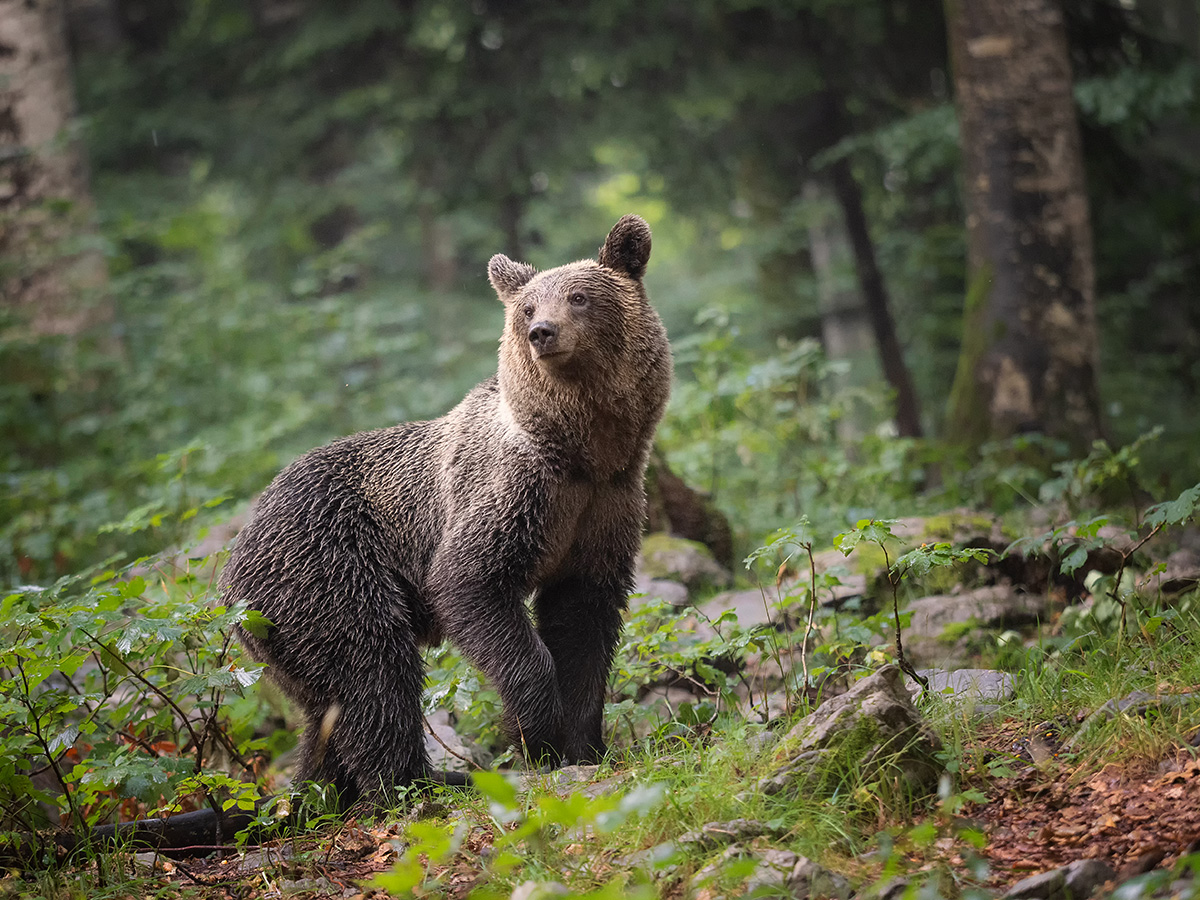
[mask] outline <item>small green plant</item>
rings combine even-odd
[[[177,810],[186,798],[217,808],[221,797],[244,808],[258,797],[253,783],[229,778],[220,768],[233,765],[249,772],[247,756],[254,748],[248,723],[231,721],[225,703],[226,696],[243,692],[258,680],[262,668],[242,665],[233,640],[235,624],[254,630],[267,627],[261,615],[242,609],[211,605],[203,564],[175,571],[165,563],[159,568],[102,572],[92,578],[64,578],[48,589],[30,588],[7,595],[0,603],[0,684],[4,698],[0,703],[0,806],[3,830],[31,832],[41,823],[42,809],[55,806],[81,833],[112,816],[140,817],[155,806]]]
[[[396,896],[408,896],[437,890],[441,881],[440,869],[463,850],[468,834],[491,849],[486,855],[474,855],[478,886],[468,896],[479,898],[496,896],[495,881],[531,880],[537,883],[563,878],[573,884],[584,883],[584,891],[554,892],[560,897],[643,896],[647,886],[626,884],[624,880],[597,886],[595,876],[563,850],[567,840],[587,840],[588,834],[610,834],[632,817],[646,816],[663,798],[663,786],[653,784],[591,798],[580,792],[563,797],[552,793],[521,795],[512,780],[495,772],[479,772],[473,778],[488,810],[473,827],[460,819],[444,823],[421,821],[410,823],[405,830],[407,847],[390,872],[377,876],[372,883]]]
[[[768,648],[772,637],[770,629],[740,626],[733,610],[727,610],[715,618],[708,618],[693,608],[684,613],[664,602],[642,604],[631,615],[617,652],[610,680],[610,694],[617,699],[606,707],[606,717],[615,737],[620,736],[622,725],[629,728],[632,742],[636,742],[639,726],[649,725],[662,736],[681,726],[689,731],[711,727],[721,712],[738,708],[740,701],[734,689],[742,682],[740,674],[748,654]],[[669,720],[662,723],[660,711],[640,706],[637,702],[648,688],[661,683],[683,681],[705,699],[695,703],[685,703],[672,710]],[[711,629],[711,637],[697,641],[690,637],[697,620]]]
[[[903,671],[924,687],[928,689],[928,681],[916,671],[903,653],[902,622],[899,606],[899,586],[904,578],[910,576],[920,577],[928,575],[935,568],[956,566],[970,561],[986,564],[994,554],[986,548],[955,548],[948,542],[924,544],[905,553],[892,562],[889,556],[888,543],[895,543],[897,539],[891,528],[895,520],[859,520],[851,531],[837,535],[834,540],[835,546],[848,556],[864,542],[878,546],[883,555],[891,595],[895,629],[895,644],[896,658]]]
[[[889,436],[881,425],[886,419],[887,400],[881,389],[843,387],[837,378],[842,365],[827,360],[817,340],[781,341],[772,353],[756,354],[739,340],[738,323],[728,312],[710,308],[697,315],[695,332],[672,342],[678,370],[688,375],[676,385],[667,417],[660,427],[658,440],[685,481],[707,492],[738,526],[740,537],[770,533],[780,523],[807,514],[818,529],[832,531],[842,521],[845,508],[875,509],[914,499],[924,476],[914,442]],[[839,424],[850,418],[863,418],[881,426],[851,443],[839,439]]]
[[[1135,505],[1138,485],[1137,471],[1141,463],[1142,451],[1162,435],[1163,427],[1157,427],[1114,451],[1105,440],[1096,441],[1087,456],[1055,464],[1056,477],[1048,479],[1040,486],[1039,497],[1042,502],[1064,502],[1073,518],[1088,504],[1100,501],[1110,505],[1117,502],[1126,501]]]
[[[1121,528],[1120,519],[1113,515],[1101,515],[1082,520],[1072,520],[1040,534],[1027,536],[1014,541],[1006,550],[1005,554],[1042,552],[1045,547],[1055,555],[1058,573],[1075,578],[1093,555],[1105,551],[1116,558],[1116,565],[1111,572],[1089,571],[1082,580],[1084,588],[1092,595],[1093,601],[1088,607],[1074,607],[1063,615],[1063,624],[1069,633],[1079,634],[1088,626],[1104,633],[1115,630],[1119,644],[1129,630],[1129,619],[1132,612],[1139,629],[1149,637],[1164,623],[1181,612],[1181,606],[1160,610],[1151,598],[1144,597],[1144,586],[1130,572],[1130,564],[1145,545],[1169,528],[1180,526],[1200,515],[1200,483],[1184,490],[1173,500],[1154,504],[1140,512],[1135,509],[1133,524]],[[1113,538],[1123,538],[1119,544]]]

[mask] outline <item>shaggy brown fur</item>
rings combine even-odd
[[[227,602],[244,601],[274,623],[264,639],[243,632],[243,643],[308,717],[299,777],[336,784],[344,802],[429,776],[420,705],[424,674],[419,648],[448,636],[502,695],[506,733],[533,761],[591,761],[603,754],[602,711],[606,680],[620,632],[645,513],[644,474],[653,433],[667,400],[672,369],[667,336],[641,285],[652,241],[645,221],[628,215],[616,223],[595,261],[580,261],[541,273],[498,254],[488,264],[489,279],[507,308],[497,375],[479,385],[445,417],[357,434],[311,452],[285,469],[264,493],[222,576]],[[339,713],[330,726],[326,714],[335,703]]]

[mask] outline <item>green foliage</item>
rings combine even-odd
[[[530,879],[536,882],[563,879],[592,881],[594,876],[573,864],[570,856],[561,852],[562,839],[574,835],[612,833],[632,817],[644,817],[663,799],[663,785],[649,784],[625,792],[591,797],[579,792],[562,797],[553,793],[520,795],[512,781],[499,773],[477,772],[473,779],[487,806],[487,821],[475,830],[487,831],[492,852],[476,861],[478,887],[467,895],[474,898],[495,897],[497,882]],[[441,824],[419,820],[406,826],[407,848],[390,872],[377,876],[372,883],[394,895],[405,896],[437,890],[442,884],[436,868],[460,852],[469,829],[462,820]],[[647,885],[628,885],[623,877],[606,885],[589,885],[589,889],[552,895],[593,898],[613,896],[655,896]]]
[[[501,706],[499,694],[481,678],[478,672],[465,661],[457,650],[446,642],[426,652],[427,688],[423,699],[426,714],[442,707],[454,713],[459,729],[474,736],[475,741],[482,746],[501,750],[504,742],[501,729]],[[511,759],[511,751],[497,760]]]
[[[807,230],[824,213],[803,192],[834,158],[847,157],[860,184],[908,362],[936,434],[960,346],[965,252],[957,184],[958,144],[936,5],[714,3],[687,14],[657,2],[558,7],[314,2],[297,18],[267,22],[256,5],[212,0],[139,5],[121,51],[75,59],[97,215],[116,313],[112,334],[41,338],[1,329],[0,408],[0,630],[0,801],[4,828],[28,828],[57,813],[88,821],[208,798],[245,808],[257,794],[234,763],[282,744],[262,728],[263,710],[229,635],[236,622],[254,632],[267,623],[212,598],[213,561],[103,569],[186,542],[240,509],[290,457],[343,433],[440,413],[492,367],[501,311],[481,281],[487,256],[500,249],[542,265],[594,253],[598,222],[642,210],[657,229],[648,285],[674,336],[680,378],[661,437],[675,468],[729,513],[773,623],[807,624],[784,631],[646,605],[634,612],[614,668],[608,718],[616,743],[655,751],[636,763],[671,785],[658,803],[520,797],[485,777],[491,809],[484,824],[502,852],[477,864],[500,879],[544,882],[571,867],[585,896],[650,890],[639,883],[590,878],[561,845],[618,819],[646,845],[717,816],[739,816],[756,759],[737,744],[749,727],[724,714],[756,705],[750,667],[781,683],[795,712],[824,678],[884,662],[905,624],[899,592],[986,563],[985,552],[942,542],[903,547],[889,518],[960,503],[1002,512],[1044,503],[1070,521],[1016,541],[1009,552],[1050,552],[1055,578],[1083,595],[1036,648],[1004,635],[1001,657],[1029,674],[1018,707],[1030,715],[1108,699],[1079,693],[1078,682],[1117,684],[1116,672],[1093,669],[1109,655],[1152,687],[1194,658],[1196,592],[1165,605],[1135,574],[1142,548],[1196,519],[1200,484],[1143,510],[1147,485],[1168,497],[1195,480],[1197,362],[1195,164],[1197,65],[1148,35],[1147,10],[1114,13],[1112,33],[1086,35],[1072,19],[1096,246],[1103,391],[1114,439],[1067,463],[1063,448],[1034,434],[984,446],[978,456],[890,437],[880,388],[845,387],[847,362],[826,359],[815,340],[820,312]],[[485,745],[499,744],[499,698],[451,649],[431,651],[428,706],[444,705]],[[750,812],[783,825],[807,852],[864,847],[839,800],[820,809],[752,796]],[[461,829],[417,824],[393,889],[437,886],[429,863],[465,851]],[[875,595],[837,611],[823,605],[850,573],[886,569],[894,610],[870,615]],[[704,698],[665,710],[640,705],[648,691],[684,679]],[[944,824],[897,836],[896,866],[905,849],[951,833]],[[818,574],[813,555],[829,545],[852,560]],[[1089,568],[1105,551],[1121,557],[1116,572]],[[698,625],[713,630],[704,642],[683,640]]]
[[[768,652],[775,647],[773,629],[740,625],[734,612],[728,609],[713,620],[693,608],[684,613],[662,602],[641,604],[631,613],[619,647],[610,679],[610,695],[615,699],[606,706],[606,718],[616,738],[625,725],[634,735],[649,728],[651,741],[698,731],[712,726],[720,712],[738,708],[740,702],[734,690],[741,683],[738,674],[749,653]],[[648,688],[679,679],[696,687],[705,698],[694,703],[686,702],[670,710],[665,720],[660,707],[644,707],[637,702]],[[712,636],[696,641],[693,634],[699,621]]]
[[[1184,490],[1176,499],[1151,505],[1139,514],[1135,508],[1133,524],[1124,524],[1117,515],[1097,515],[1084,520],[1071,520],[1042,533],[1019,538],[1008,547],[1005,554],[1049,551],[1055,557],[1058,573],[1074,579],[1093,556],[1106,549],[1120,560],[1115,571],[1088,570],[1083,578],[1083,587],[1091,596],[1091,603],[1066,609],[1060,624],[1071,638],[1088,637],[1115,632],[1119,639],[1125,635],[1129,613],[1133,611],[1135,622],[1146,638],[1152,638],[1164,623],[1193,611],[1194,602],[1186,597],[1164,609],[1160,597],[1145,588],[1149,578],[1139,581],[1128,567],[1137,552],[1169,526],[1182,526],[1200,515],[1200,483]],[[1062,467],[1070,476],[1069,484],[1098,485],[1114,478],[1128,481],[1131,454],[1108,452],[1107,447],[1099,447],[1086,459]],[[1147,575],[1159,574],[1162,565]],[[1113,545],[1114,539],[1123,539],[1123,544]]]
[[[1106,441],[1096,441],[1086,457],[1056,464],[1054,468],[1059,475],[1043,483],[1040,493],[1042,501],[1063,500],[1073,514],[1084,504],[1107,501],[1111,503],[1133,493],[1137,485],[1136,472],[1141,462],[1141,454],[1145,447],[1159,438],[1164,429],[1157,427],[1132,442],[1113,450]]]
[[[231,720],[225,698],[243,692],[258,680],[262,668],[242,665],[232,641],[235,625],[253,618],[243,609],[212,605],[207,570],[160,561],[152,567],[61,579],[50,588],[30,588],[7,595],[0,604],[0,689],[0,743],[5,764],[0,769],[0,826],[28,831],[41,820],[36,803],[49,804],[79,827],[109,819],[124,801],[136,801],[134,809],[176,804],[188,797],[223,796],[243,809],[258,796],[253,784],[230,778],[214,767],[215,760],[238,761],[254,749],[252,722]]]
[[[111,361],[103,355],[84,356],[52,409],[53,443],[30,447],[8,444],[0,460],[9,490],[0,495],[0,584],[47,580],[123,551],[130,558],[183,542],[195,527],[213,523],[212,509],[227,497],[247,498],[296,453],[348,432],[441,413],[492,368],[500,308],[455,296],[432,304],[421,291],[367,284],[355,292],[298,296],[255,274],[253,202],[202,169],[182,192],[158,191],[159,180],[100,183],[97,190],[111,219],[106,226],[127,356],[106,378]],[[37,422],[44,410],[9,410]],[[431,380],[431,365],[455,374]],[[25,430],[26,419],[13,419],[10,427]],[[139,254],[153,261],[135,265]]]
[[[883,408],[883,396],[874,390],[837,387],[835,377],[842,367],[826,360],[817,341],[782,342],[773,354],[763,357],[739,340],[740,331],[727,314],[712,309],[697,319],[703,330],[672,342],[681,379],[673,394],[669,416],[659,430],[659,440],[685,481],[707,491],[741,528],[743,538],[769,533],[779,521],[807,515],[822,529],[837,527],[842,509],[893,507],[900,498],[912,498],[923,475],[913,458],[913,443],[880,434],[867,434],[852,446],[838,438],[838,423],[864,408],[877,420]]]

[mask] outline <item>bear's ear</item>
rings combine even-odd
[[[527,264],[514,262],[503,254],[496,254],[490,260],[488,266],[488,279],[502,301],[518,290],[530,281],[536,273],[536,268]]]
[[[646,222],[639,216],[630,214],[622,217],[613,227],[599,253],[599,261],[602,266],[624,273],[635,279],[641,279],[645,272],[651,249],[651,231]]]

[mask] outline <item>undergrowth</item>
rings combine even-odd
[[[527,882],[561,881],[573,895],[598,896],[670,892],[701,874],[717,890],[735,890],[754,874],[757,851],[778,848],[839,866],[861,883],[896,874],[901,848],[943,839],[970,844],[980,836],[953,826],[948,810],[983,801],[990,783],[1024,764],[1018,750],[978,752],[979,726],[962,707],[927,694],[921,706],[945,742],[940,795],[923,800],[894,790],[847,759],[825,773],[821,792],[770,796],[755,787],[787,754],[777,737],[834,690],[890,660],[903,660],[903,587],[944,569],[963,576],[993,562],[996,553],[938,542],[907,546],[887,520],[866,519],[841,534],[822,538],[807,521],[780,532],[747,559],[773,617],[767,626],[745,627],[730,613],[706,622],[710,637],[690,640],[697,613],[646,603],[633,614],[614,670],[607,720],[615,750],[605,769],[582,777],[601,784],[594,798],[545,775],[519,791],[505,775],[480,773],[478,796],[444,793],[407,830],[399,863],[379,882],[394,891],[438,892],[448,872],[471,873],[472,896],[500,896]],[[262,763],[288,745],[275,712],[240,696],[258,680],[259,668],[242,663],[230,629],[260,627],[253,613],[212,604],[211,587],[218,560],[174,556],[14,591],[3,599],[0,801],[5,831],[27,833],[58,822],[74,827],[202,805],[251,805],[269,786]],[[1060,577],[1084,586],[1086,605],[1115,604],[1125,616],[1066,615],[1005,651],[1016,694],[992,714],[1033,732],[1048,725],[1062,735],[1083,732],[1059,759],[1083,776],[1115,761],[1159,757],[1194,741],[1199,725],[1190,703],[1146,703],[1129,715],[1087,715],[1122,697],[1183,697],[1200,683],[1198,591],[1168,601],[1150,589],[1144,562],[1129,585],[1119,572],[1133,569],[1136,552],[1197,516],[1199,485],[1166,502],[1136,510],[1125,531],[1101,530],[1094,516],[1017,541],[1008,554],[1037,549]],[[447,648],[434,653],[428,708],[445,705],[483,743],[498,739],[496,698]],[[882,559],[878,613],[823,604],[845,576],[839,567],[817,574],[813,548],[827,543],[850,557],[873,545]],[[71,896],[71,877],[110,887],[122,867],[99,862],[75,877],[62,872],[53,891],[46,880],[7,882],[17,895]],[[743,858],[680,835],[734,819],[756,822]],[[1118,540],[1116,577],[1082,575],[1090,551]],[[641,703],[650,691],[672,683],[689,685],[694,699],[666,706]],[[48,844],[34,866],[55,868]]]

